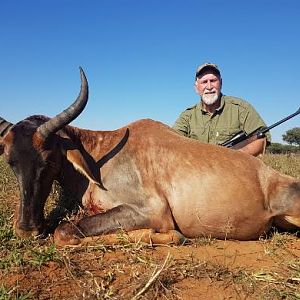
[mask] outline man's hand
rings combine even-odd
[[[250,143],[243,145],[239,145],[242,146],[242,147],[238,149],[238,150],[246,153],[250,155],[257,156],[260,154],[262,154],[265,152],[266,144],[267,143],[266,138],[258,138],[260,139],[255,139],[255,140],[250,142]]]

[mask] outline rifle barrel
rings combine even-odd
[[[268,127],[265,127],[261,129],[255,130],[247,135],[244,131],[238,132],[235,136],[228,140],[220,144],[221,145],[230,148],[254,136],[256,136],[256,138],[261,138],[265,137],[265,133],[284,122],[294,117],[299,114],[300,114],[300,106],[297,111],[294,113],[275,123]]]
[[[290,119],[299,114],[300,114],[300,106],[299,109],[294,113],[275,123],[268,127],[267,127],[259,132],[264,133],[265,133],[272,129],[273,128]]]

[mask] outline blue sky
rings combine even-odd
[[[73,0],[35,0],[18,1],[0,1],[1,68],[0,73],[1,99],[1,116],[14,123],[32,114],[55,115],[67,107],[77,96],[80,84],[78,67],[82,66],[88,78],[90,89],[89,103],[84,111],[72,124],[80,127],[105,130],[116,129],[140,118],[150,118],[172,125],[184,109],[197,103],[199,99],[193,88],[195,68],[206,61],[217,63],[223,75],[223,93],[243,98],[252,103],[268,125],[272,124],[297,110],[300,103],[298,89],[300,85],[300,0],[259,0],[245,1],[217,0],[211,1],[181,0],[114,0],[83,1]],[[288,129],[300,126],[300,116],[272,130],[273,141],[280,142],[282,134]]]

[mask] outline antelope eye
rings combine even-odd
[[[15,161],[11,159],[8,159],[7,162],[11,167],[15,166]]]
[[[16,164],[16,160],[14,158],[7,156],[5,156],[5,158],[6,162],[11,166],[9,167],[14,167]]]

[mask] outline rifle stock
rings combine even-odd
[[[266,135],[258,137],[257,135],[253,135],[247,138],[248,139],[243,140],[238,143],[235,144],[230,147],[232,149],[238,150],[243,148],[249,144],[260,138],[264,138],[265,136]]]

